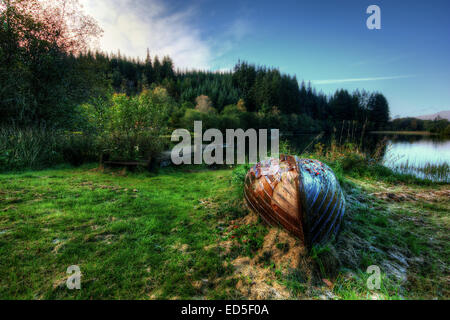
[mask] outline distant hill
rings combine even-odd
[[[446,110],[448,111],[443,111],[433,114],[429,115],[425,115],[416,117],[414,117],[422,120],[433,120],[439,116],[440,118],[449,120],[450,122],[450,110]]]

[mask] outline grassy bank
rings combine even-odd
[[[339,173],[348,201],[346,222],[339,237],[327,245],[308,252],[293,238],[280,229],[265,227],[255,214],[249,213],[243,204],[238,182],[246,170],[188,168],[162,170],[158,175],[118,171],[100,170],[92,166],[0,175],[0,299],[159,299],[163,298],[224,299],[257,298],[276,299],[342,299],[449,298],[448,272],[449,258],[449,185],[419,184],[377,179],[360,175]],[[366,285],[368,265],[380,265],[383,278],[381,290],[369,290]],[[71,265],[79,265],[82,273],[81,290],[71,291],[66,288],[67,268]]]
[[[226,273],[218,252],[205,248],[217,240],[217,213],[209,211],[207,203],[213,198],[226,199],[230,189],[230,173],[226,171],[191,172],[185,171],[166,171],[156,176],[145,174],[124,174],[120,172],[103,172],[90,168],[52,170],[0,176],[1,191],[0,220],[0,280],[0,298],[38,299],[71,298],[108,298],[135,299],[187,297],[194,297],[199,294],[193,286],[196,281],[211,280]],[[65,286],[66,270],[69,265],[79,265],[82,271],[82,291],[68,291]],[[211,299],[216,294],[213,289],[207,296]]]

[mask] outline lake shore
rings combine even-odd
[[[449,289],[445,280],[449,254],[448,240],[449,184],[418,184],[339,174],[348,202],[347,216],[340,236],[335,240],[308,253],[297,240],[280,229],[266,226],[245,207],[239,185],[240,175],[231,169],[181,168],[166,168],[155,174],[107,170],[91,165],[78,168],[68,168],[1,175],[0,229],[1,255],[8,258],[0,261],[0,297],[20,299],[163,299],[238,299],[242,298],[267,299],[372,299],[449,298]],[[65,288],[67,266],[78,264],[83,274],[81,291],[73,292]],[[367,267],[374,264],[381,266],[383,280],[381,290],[370,291],[366,288]]]

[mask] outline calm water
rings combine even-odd
[[[384,154],[383,161],[384,165],[395,170],[413,174],[423,178],[427,177],[436,180],[450,181],[449,173],[450,159],[450,139],[444,139],[432,136],[387,135],[388,143]]]
[[[450,139],[448,140],[437,139],[429,136],[410,137],[402,136],[388,136],[389,142],[384,158],[385,165],[394,167],[408,163],[418,166],[422,166],[428,163],[439,164],[450,163]]]

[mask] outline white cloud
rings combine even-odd
[[[337,84],[341,83],[356,82],[371,81],[388,80],[399,79],[415,77],[412,75],[404,75],[402,76],[398,76],[378,77],[358,78],[335,79],[317,80],[312,80],[311,83],[317,85]]]
[[[253,31],[248,20],[241,17],[238,17],[228,25],[225,29],[222,34],[217,35],[209,41],[212,47],[213,52],[215,53],[216,57],[220,57],[230,51],[241,41]],[[220,69],[231,69],[235,66],[225,66],[221,65]]]
[[[168,55],[172,58],[177,68],[186,68],[209,69],[214,58],[211,44],[202,39],[200,32],[189,23],[195,13],[194,8],[181,12],[170,12],[166,5],[160,0],[148,0],[144,2],[135,0],[81,0],[85,12],[95,18],[104,32],[99,44],[102,51],[120,53],[128,56],[145,58],[148,47],[152,56],[158,55],[160,57]]]

